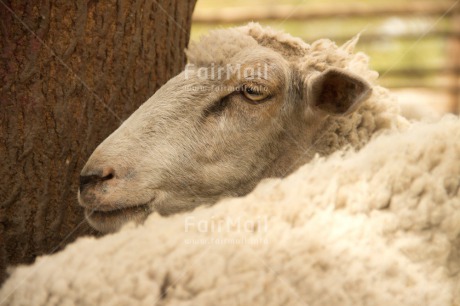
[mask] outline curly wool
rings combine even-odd
[[[404,132],[376,137],[359,152],[340,151],[327,158],[317,158],[285,179],[264,180],[251,194],[243,198],[224,200],[212,207],[202,207],[192,212],[165,218],[153,214],[142,227],[129,226],[120,232],[100,238],[82,238],[58,254],[42,257],[32,266],[17,268],[0,292],[0,300],[8,305],[214,305],[217,300],[220,305],[405,305],[460,305],[460,141],[460,119],[446,118],[437,123],[416,123]],[[230,226],[221,228],[208,225],[225,224],[230,219]]]

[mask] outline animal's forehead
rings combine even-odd
[[[260,49],[264,49],[267,56],[269,52],[277,53],[287,59],[299,58],[305,55],[309,49],[309,45],[304,42],[285,33],[276,31],[269,28],[264,28],[257,24],[249,24],[246,26],[236,28],[216,30],[212,31],[207,35],[201,38],[199,42],[192,42],[187,52],[189,62],[199,66],[205,66],[214,63],[218,65],[227,63],[229,59],[231,59],[242,52],[249,52],[253,51],[263,54]]]
[[[252,57],[247,54],[257,54],[263,60],[264,55],[266,62],[275,63],[269,59],[280,58],[289,64],[289,68],[295,70],[302,79],[307,79],[316,72],[320,72],[332,67],[347,69],[369,79],[376,79],[378,74],[368,69],[368,57],[361,53],[354,54],[354,48],[360,36],[356,36],[339,48],[335,43],[327,39],[320,39],[309,44],[289,34],[266,27],[263,27],[256,23],[251,23],[245,26],[235,28],[215,30],[203,37],[197,42],[192,42],[186,52],[190,64],[208,67],[213,64],[217,66],[222,65],[235,64],[235,60],[242,62]]]
[[[190,63],[200,66],[206,65],[211,63],[220,64],[227,63],[229,59],[231,59],[245,49],[254,49],[259,47],[257,41],[250,36],[241,32],[239,29],[231,28],[233,29],[221,30],[216,30],[212,31],[207,35],[201,38],[199,42],[192,42],[187,52],[187,56]]]

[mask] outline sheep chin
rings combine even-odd
[[[142,224],[151,212],[152,212],[149,203],[145,204],[139,205],[132,207],[128,207],[120,208],[109,211],[93,210],[89,209],[85,209],[85,218],[90,225],[92,227],[98,231],[104,233],[111,233],[116,232],[124,225],[129,222],[133,222],[137,224]]]

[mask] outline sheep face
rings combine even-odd
[[[316,152],[314,142],[327,116],[347,113],[353,110],[371,92],[366,82],[339,69],[331,69],[321,72],[310,72],[308,77],[298,67],[275,50],[258,45],[250,48],[242,48],[226,58],[226,63],[212,61],[187,66],[185,70],[164,85],[111,135],[97,147],[82,171],[79,194],[79,203],[85,208],[86,218],[93,227],[102,232],[112,232],[128,221],[142,222],[151,212],[167,215],[195,208],[200,205],[215,203],[219,198],[248,194],[262,178],[285,176],[310,159]]]

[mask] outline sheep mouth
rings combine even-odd
[[[85,214],[86,218],[98,222],[104,222],[109,221],[112,219],[116,219],[121,218],[127,220],[127,221],[136,217],[143,216],[141,215],[147,216],[151,212],[148,204],[143,204],[139,205],[126,207],[116,207],[111,209],[106,207],[99,209],[100,208],[92,209],[85,209]]]

